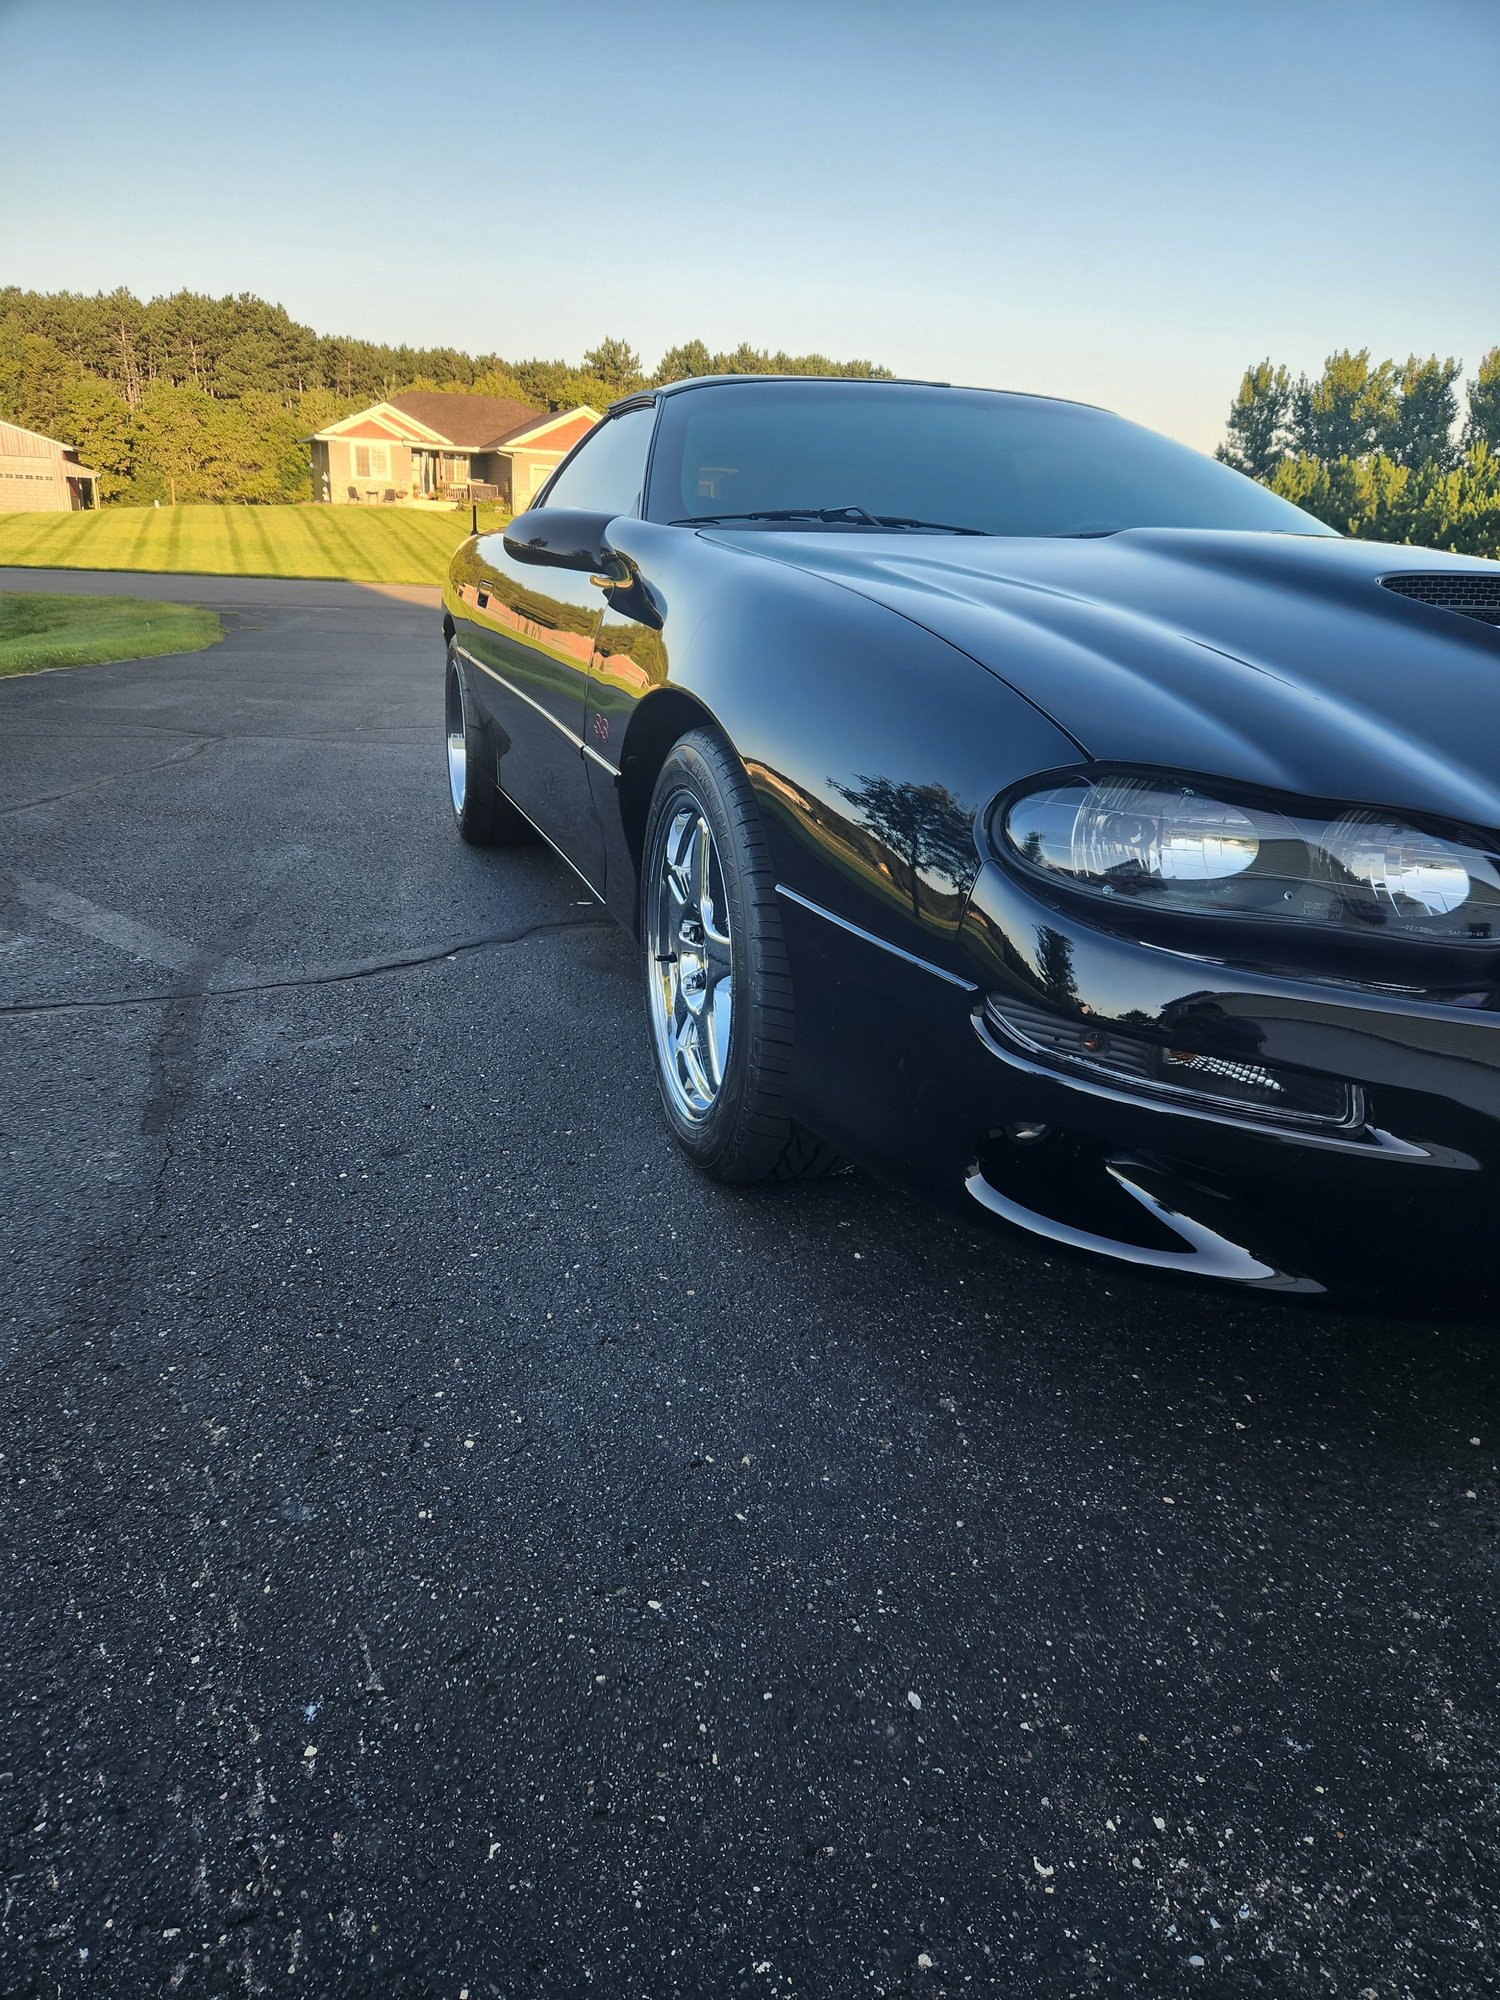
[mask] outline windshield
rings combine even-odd
[[[1087,406],[1005,393],[884,383],[747,381],[705,387],[662,398],[647,517],[664,522],[781,514],[783,520],[752,525],[868,532],[874,524],[1019,536],[1095,535],[1136,527],[1176,527],[1328,534],[1324,524],[1226,466],[1119,417]]]

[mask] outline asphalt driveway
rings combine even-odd
[[[229,640],[204,654],[0,682],[0,1474],[0,1992],[7,1994],[545,1994],[1480,1995],[1500,1981],[1500,1647],[1496,1638],[1500,1368],[1492,1329],[1346,1319],[1148,1287],[985,1232],[859,1179],[734,1196],[697,1181],[665,1136],[645,1051],[632,948],[546,850],[483,857],[451,835],[440,752],[440,641],[430,604],[352,587],[108,578],[232,604]]]

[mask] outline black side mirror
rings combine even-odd
[[[532,509],[515,517],[503,534],[505,552],[516,562],[587,572],[609,574],[621,567],[618,559],[608,545],[607,530],[613,516],[578,510],[542,508]]]

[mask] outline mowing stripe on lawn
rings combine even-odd
[[[335,511],[331,506],[327,513],[319,513],[315,522],[309,522],[309,530],[315,540],[318,558],[321,565],[320,573],[330,576],[344,576],[348,574],[346,544],[340,534]]]
[[[26,545],[28,552],[34,550],[42,554],[50,553],[52,545],[61,543],[64,539],[63,530],[68,524],[64,516],[46,517],[37,517],[37,529]]]
[[[52,516],[38,515],[29,518],[35,523],[34,531],[23,540],[22,549],[17,552],[21,561],[31,561],[34,555],[51,553],[51,544],[63,542],[65,529],[70,525],[68,517],[61,515]]]
[[[439,559],[441,545],[434,546],[436,539],[427,529],[427,524],[410,519],[391,521],[390,528],[393,536],[401,547],[412,556],[424,573],[429,571],[435,559]]]
[[[328,531],[331,508],[325,511],[321,506],[314,506],[304,526],[304,530],[312,545],[306,574],[321,574],[333,577],[341,574],[336,551],[330,539]],[[325,566],[320,570],[313,568],[317,561]]]
[[[158,565],[159,552],[151,546],[160,540],[160,527],[155,517],[155,510],[144,511],[140,528],[130,542],[123,566],[131,568],[146,568],[155,569]]]
[[[416,584],[440,583],[469,523],[461,510],[428,513],[305,505],[238,506],[185,503],[176,508],[111,507],[88,513],[0,515],[0,566],[98,568],[151,572],[268,574]]]
[[[314,544],[315,558],[309,561],[309,573],[334,577],[346,575],[347,554],[338,534],[334,508],[330,506],[325,510],[320,507],[314,510],[316,516],[305,524],[305,532]]]
[[[258,510],[252,508],[246,510],[244,525],[248,535],[257,546],[266,574],[272,574],[278,565],[277,553]]]
[[[440,583],[445,582],[452,554],[462,541],[466,526],[459,517],[444,517],[432,521],[414,519],[400,524],[403,533],[407,534],[420,552],[419,565],[423,582]]]
[[[366,581],[378,579],[380,572],[370,558],[369,550],[372,538],[367,529],[363,531],[363,543],[352,526],[346,526],[341,519],[331,523],[335,536],[345,553],[343,559],[346,565],[344,573],[355,580]]]
[[[221,526],[230,551],[231,561],[225,564],[225,568],[235,574],[247,574],[247,566],[244,560],[243,541],[238,523],[227,509],[223,516]]]

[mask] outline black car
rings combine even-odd
[[[472,536],[455,555],[445,605],[447,753],[453,811],[464,839],[497,844],[542,834],[640,940],[647,1019],[667,1119],[693,1162],[724,1182],[814,1174],[842,1157],[939,1190],[1048,1240],[1143,1265],[1285,1292],[1484,1289],[1500,1131],[1500,563],[1348,540],[1227,467],[1098,409],[1053,399],[906,382],[725,377],[676,384],[617,403],[506,531]]]

